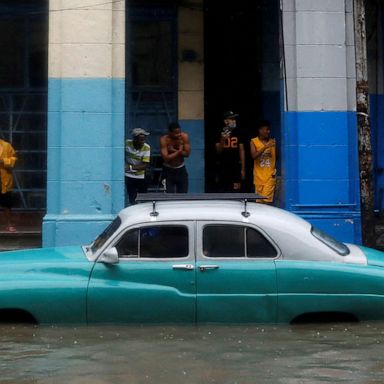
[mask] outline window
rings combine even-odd
[[[240,226],[226,225],[209,225],[204,228],[203,241],[203,251],[205,256],[214,258],[217,257],[221,258],[232,257],[245,257],[244,236],[244,227]]]
[[[138,257],[139,254],[138,249],[138,242],[139,230],[137,229],[127,231],[117,245],[116,248],[120,257],[127,258]]]
[[[121,221],[120,217],[116,217],[112,222],[96,239],[93,243],[91,247],[92,254],[98,251],[106,242],[116,231],[120,226],[121,225]]]
[[[208,225],[204,227],[203,234],[203,252],[206,257],[217,258],[242,258],[246,257],[251,258],[272,258],[277,256],[276,250],[262,234],[252,228],[234,225]]]
[[[334,251],[338,253],[339,255],[344,256],[348,255],[350,252],[348,247],[331,236],[321,230],[317,228],[312,226],[311,231],[312,235],[315,237],[324,244],[326,245]]]
[[[178,258],[187,257],[189,254],[189,242],[188,229],[183,226],[150,226],[132,230],[125,233],[116,246],[118,253],[121,258]]]

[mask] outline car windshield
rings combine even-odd
[[[348,247],[323,231],[317,228],[312,226],[311,231],[314,237],[315,237],[330,248],[339,254],[339,255],[344,256],[348,255],[350,252]]]
[[[111,223],[96,239],[92,244],[91,249],[92,253],[94,253],[98,251],[106,242],[116,231],[120,226],[121,224],[121,220],[119,216],[117,216]]]

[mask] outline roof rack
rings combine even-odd
[[[139,193],[136,198],[136,202],[168,201],[183,201],[206,200],[230,200],[239,201],[248,200],[265,199],[265,197],[254,193],[203,193],[199,194],[191,193],[186,194],[178,193]]]
[[[156,211],[156,202],[165,201],[200,201],[219,200],[236,201],[240,201],[244,202],[244,210],[241,214],[245,217],[249,217],[251,215],[247,210],[247,201],[253,201],[257,199],[265,199],[265,197],[254,193],[214,193],[194,194],[160,193],[142,193],[137,195],[136,201],[139,203],[152,202],[153,206],[153,209],[150,215],[155,217],[160,214]]]

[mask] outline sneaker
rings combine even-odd
[[[17,230],[14,226],[10,225],[8,226],[4,229],[8,232],[12,233],[17,232]]]

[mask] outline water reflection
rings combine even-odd
[[[276,326],[166,326],[87,327],[71,328],[60,327],[0,326],[0,383],[90,383],[94,384],[105,383],[167,383],[232,383],[289,383],[384,383],[384,322],[355,324]]]

